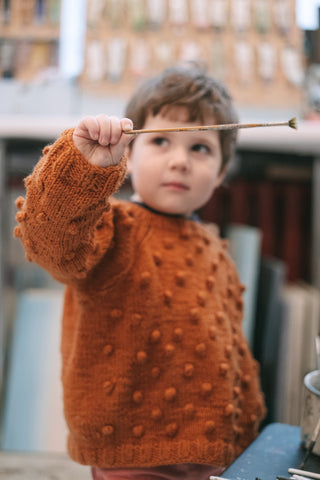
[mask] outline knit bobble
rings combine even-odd
[[[166,426],[166,432],[167,436],[172,437],[173,437],[177,434],[178,430],[178,425],[175,423],[171,423]]]
[[[109,344],[105,346],[103,350],[103,353],[107,355],[108,356],[112,354],[113,352],[113,346]]]
[[[144,434],[144,430],[143,426],[139,425],[134,427],[133,427],[132,431],[134,436],[137,438],[141,438]]]
[[[221,325],[224,322],[225,318],[224,313],[222,311],[218,311],[216,315],[217,322]]]
[[[175,276],[176,284],[179,286],[183,286],[185,285],[186,277],[186,273],[182,271],[178,271]]]
[[[173,387],[171,387],[166,389],[164,395],[164,399],[169,402],[171,402],[175,400],[177,393],[176,389]]]
[[[18,226],[17,225],[14,229],[14,232],[13,233],[15,238],[21,238],[22,236],[22,232],[20,227]]]
[[[42,151],[43,155],[46,155],[50,150],[50,146],[48,145],[44,147]]]
[[[185,405],[184,410],[185,416],[190,419],[194,417],[195,413],[195,408],[193,403],[189,403]]]
[[[111,318],[114,320],[118,320],[122,317],[123,313],[120,309],[113,309],[110,314]]]
[[[240,284],[240,292],[242,293],[246,290],[246,286],[244,284]]]
[[[210,326],[208,331],[209,333],[209,337],[211,340],[215,340],[216,338],[216,336],[217,330],[215,326]]]
[[[170,344],[167,344],[165,347],[165,352],[167,357],[172,357],[172,356],[174,353],[175,348],[174,345]]]
[[[173,334],[173,340],[176,342],[180,342],[182,340],[183,336],[183,330],[180,328],[178,327],[174,329]]]
[[[238,345],[238,351],[241,356],[243,356],[245,352],[245,346],[243,344],[239,344],[241,345]]]
[[[156,330],[152,331],[152,332],[150,336],[150,341],[153,343],[158,343],[160,341],[161,337],[161,332],[159,330]]]
[[[131,229],[134,224],[134,219],[132,217],[128,216],[128,217],[124,219],[122,223],[124,227],[128,230]]]
[[[19,196],[15,201],[16,208],[17,207],[20,211],[23,207],[25,202],[25,198],[21,196]]]
[[[112,393],[115,387],[115,383],[110,381],[106,381],[105,383],[104,381],[103,387],[106,393],[109,395]]]
[[[219,254],[219,261],[222,262],[225,260],[225,255],[223,251],[220,251]]]
[[[195,249],[197,254],[198,252],[199,254],[203,252],[203,245],[201,243],[199,243],[197,244],[196,245]]]
[[[211,263],[211,268],[213,272],[216,272],[218,267],[218,263],[216,260]]]
[[[153,254],[153,257],[155,265],[160,266],[162,263],[162,257],[160,253],[157,252]]]
[[[232,415],[234,412],[234,406],[232,404],[228,404],[225,408],[225,415],[228,416]]]
[[[200,291],[197,294],[197,299],[198,305],[203,307],[204,305],[205,307],[206,301],[206,294],[204,292]]]
[[[172,292],[168,290],[164,292],[164,303],[169,306],[171,304],[172,298]]]
[[[258,417],[257,416],[256,414],[251,414],[249,418],[250,418],[250,422],[253,423],[255,423],[256,422]]]
[[[30,175],[26,177],[24,181],[25,185],[28,187],[30,186],[32,181],[31,176],[32,175]]]
[[[206,355],[206,345],[203,343],[198,344],[195,348],[195,350],[198,356],[202,357]]]
[[[17,212],[16,217],[16,219],[19,223],[25,221],[27,215],[26,212]]]
[[[214,277],[210,276],[208,276],[206,280],[206,287],[208,291],[212,291],[213,288],[215,284],[215,280]]]
[[[145,364],[147,360],[147,356],[146,352],[142,351],[138,351],[140,352],[137,352],[136,358],[139,364]]]
[[[144,288],[150,285],[151,281],[151,276],[150,272],[143,272],[141,275],[140,281],[140,285],[143,289]]]
[[[139,326],[142,320],[142,315],[137,313],[134,313],[132,317],[132,322],[135,327]]]
[[[247,388],[249,385],[251,381],[251,376],[248,374],[247,374],[242,377],[242,383],[245,388]]]
[[[186,363],[184,367],[184,377],[188,378],[192,378],[194,374],[194,365],[191,363]]]
[[[163,415],[163,414],[160,408],[156,408],[152,410],[151,414],[151,418],[156,421],[161,419]]]
[[[108,436],[112,435],[114,432],[114,426],[112,425],[107,425],[103,427],[102,430],[103,435]]]
[[[151,373],[152,377],[155,379],[159,378],[160,376],[160,368],[158,367],[153,367]]]
[[[141,404],[143,400],[143,395],[141,391],[135,391],[133,394],[133,399],[134,403],[139,404]]]
[[[232,297],[234,293],[234,290],[232,286],[230,284],[227,289],[227,293],[228,297]]]
[[[215,429],[215,422],[210,420],[209,420],[205,422],[205,425],[204,430],[206,434],[208,434],[212,433]]]
[[[219,366],[219,371],[222,376],[225,376],[227,373],[229,369],[229,365],[225,363],[221,363]]]
[[[241,390],[239,386],[234,386],[233,389],[233,394],[235,398],[239,397]]]
[[[186,265],[191,266],[195,265],[194,264],[194,262],[192,254],[191,255],[190,253],[186,255],[185,259]]]
[[[242,298],[239,298],[236,303],[236,306],[237,310],[242,311],[243,309],[244,303]]]
[[[201,385],[201,392],[202,396],[207,396],[211,394],[212,390],[212,385],[210,383],[206,382]]]
[[[195,324],[199,323],[201,316],[199,310],[196,308],[194,308],[190,310],[190,319],[193,324]]]
[[[225,356],[226,358],[230,358],[231,356],[232,350],[232,346],[230,345],[226,345],[224,350],[225,352]]]

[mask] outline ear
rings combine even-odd
[[[219,174],[217,178],[217,179],[216,183],[215,188],[218,188],[223,182],[225,178],[227,171],[227,167],[224,167]]]

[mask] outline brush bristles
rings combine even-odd
[[[297,122],[297,118],[296,117],[292,117],[294,118],[290,119],[288,123],[289,127],[290,127],[297,130],[298,126]]]

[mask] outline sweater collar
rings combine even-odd
[[[180,214],[172,214],[159,211],[151,207],[143,202],[135,201],[136,200],[131,200],[131,202],[142,207],[155,214],[160,215],[165,217],[181,219],[187,220],[191,220],[195,221],[200,222],[200,217],[195,213],[194,212],[189,216],[184,215]]]

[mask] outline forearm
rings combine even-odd
[[[44,149],[44,156],[38,163],[33,172],[26,180],[27,195],[17,216],[19,224],[15,232],[21,239],[29,259],[36,262],[61,281],[65,281],[71,276],[82,278],[85,274],[86,262],[94,247],[93,242],[94,227],[100,217],[108,208],[108,200],[110,196],[122,183],[125,173],[124,159],[119,165],[104,168],[91,165],[76,148],[72,140],[73,129],[65,132],[53,145]]]

